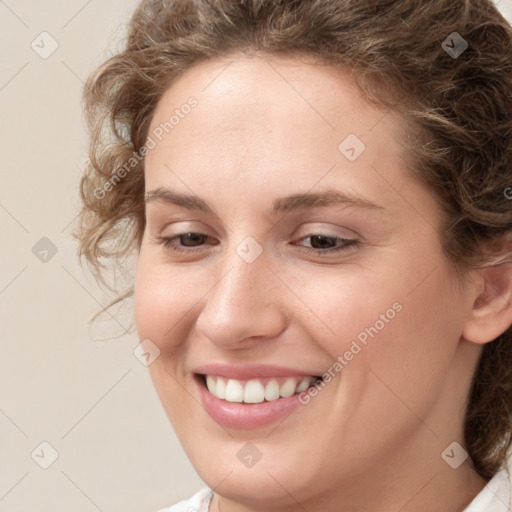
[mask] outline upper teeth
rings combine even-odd
[[[265,400],[272,401],[292,395],[304,391],[312,385],[317,379],[313,377],[286,378],[280,385],[277,379],[272,378],[265,383],[260,379],[252,379],[247,381],[243,381],[207,375],[206,380],[207,387],[210,393],[216,397],[231,402],[260,403]]]

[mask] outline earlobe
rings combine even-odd
[[[481,344],[489,342],[497,338],[512,326],[512,263],[504,263],[478,271],[480,290],[475,299],[462,334],[463,338],[471,342]]]

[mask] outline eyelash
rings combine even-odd
[[[344,251],[353,250],[357,248],[359,241],[351,239],[346,239],[339,237],[320,234],[310,234],[300,239],[302,240],[315,237],[321,237],[325,239],[343,242],[343,245],[333,248],[326,249],[324,250],[311,248],[300,246],[306,252],[318,255],[323,255],[343,252]],[[168,249],[174,252],[183,254],[186,253],[193,254],[199,252],[196,246],[189,249],[184,249],[174,244],[175,240],[188,235],[201,235],[199,236],[210,238],[208,235],[192,232],[188,232],[169,237],[157,237],[158,242]]]

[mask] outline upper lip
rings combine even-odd
[[[242,365],[213,363],[209,363],[195,368],[194,372],[199,374],[224,377],[240,380],[245,380],[272,377],[286,377],[284,376],[296,377],[319,376],[320,374],[287,367],[271,365],[257,364],[246,364]]]

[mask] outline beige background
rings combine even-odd
[[[3,38],[0,85],[1,131],[1,161],[0,217],[1,233],[0,300],[1,351],[0,366],[0,510],[11,512],[119,512],[151,512],[189,496],[203,485],[183,453],[153,389],[145,366],[132,353],[138,342],[135,332],[117,337],[130,323],[130,302],[102,329],[90,330],[87,321],[107,299],[91,277],[77,264],[74,241],[69,237],[77,211],[80,167],[86,156],[86,141],[80,103],[82,84],[88,74],[112,52],[137,1],[133,0],[86,0],[50,1],[0,0],[0,32]],[[500,0],[499,7],[512,21],[512,0]],[[39,466],[51,462],[52,448],[39,444],[47,441],[59,456],[47,470]],[[57,250],[54,256],[48,242],[39,241],[46,236]],[[58,48],[50,55],[45,55],[58,43]]]

